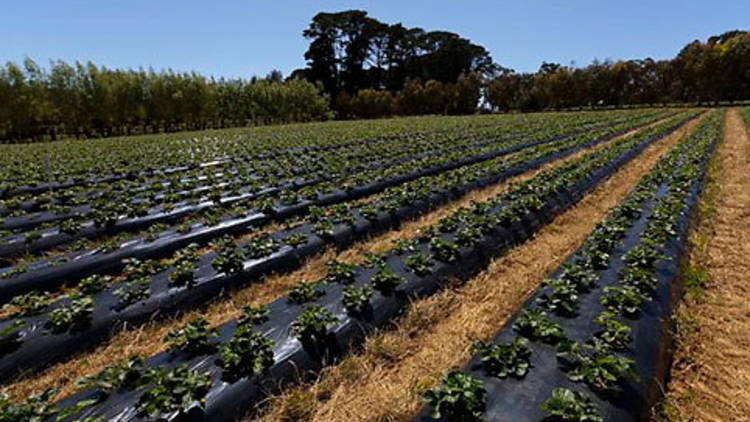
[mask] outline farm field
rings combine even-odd
[[[347,121],[0,146],[0,421],[204,420],[209,421],[534,421],[749,420],[750,363],[747,248],[750,141],[750,109],[647,108],[620,110]]]

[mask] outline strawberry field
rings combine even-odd
[[[681,262],[710,161],[723,136],[724,109],[651,109],[419,118],[322,123],[0,147],[0,421],[222,421],[249,420],[634,421],[647,420],[670,373],[673,311],[682,293]],[[462,299],[420,320],[423,324],[403,338],[402,350],[428,350],[452,344],[460,351],[432,365],[408,365],[409,353],[390,353],[384,339],[403,331],[420,305],[468,287],[517,282],[491,273],[500,260],[530,248],[553,228],[569,246],[538,252],[525,266],[539,266],[518,295],[507,297],[508,315],[478,313],[469,319],[487,321],[481,330],[468,323],[440,331]],[[383,392],[393,405],[383,410],[346,385],[366,384],[377,368],[407,381],[410,388]],[[573,212],[598,209],[588,227],[566,223]],[[363,401],[359,416],[329,403]],[[366,359],[348,379],[329,375]],[[309,397],[309,402],[295,409],[292,397]],[[381,384],[372,386],[373,398],[388,388]],[[479,286],[478,303],[490,302]],[[328,381],[329,394],[315,393]]]

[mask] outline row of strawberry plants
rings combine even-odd
[[[188,413],[199,420],[231,420],[258,403],[260,398],[270,390],[298,379],[300,372],[317,371],[323,361],[345,352],[374,328],[389,323],[416,297],[423,297],[434,293],[449,279],[468,277],[509,246],[527,239],[536,229],[579,200],[598,183],[662,136],[663,134],[618,139],[606,147],[514,185],[498,197],[461,210],[422,231],[419,239],[400,239],[393,250],[383,255],[369,255],[365,264],[356,266],[339,263],[329,264],[329,275],[318,283],[301,283],[289,296],[260,309],[246,309],[244,318],[214,328],[196,320],[167,338],[173,349],[144,361],[136,359],[109,368],[86,382],[91,388],[60,403],[61,408],[77,414],[69,417],[119,418],[129,420],[175,417]],[[35,407],[34,403],[13,405]]]
[[[4,375],[20,370],[27,371],[96,343],[111,332],[113,326],[124,323],[131,326],[147,319],[157,311],[162,317],[194,305],[204,303],[230,287],[256,280],[263,274],[291,269],[306,258],[318,253],[329,245],[341,247],[352,241],[395,227],[406,218],[413,217],[461,195],[470,189],[491,184],[607,139],[581,136],[564,142],[539,146],[509,157],[504,157],[409,183],[404,186],[389,189],[357,207],[333,207],[317,210],[304,224],[234,246],[229,240],[222,240],[218,251],[199,256],[194,252],[195,246],[179,253],[173,267],[159,272],[157,262],[130,263],[125,281],[108,285],[102,276],[87,278],[82,288],[83,292],[92,296],[63,300],[48,307],[38,294],[20,296],[11,303],[19,305],[20,312],[32,315],[19,320],[25,327],[38,327],[26,330],[16,340],[16,352],[3,357],[0,366]],[[54,323],[53,316],[59,314],[58,309],[68,309],[78,317],[63,326]],[[678,120],[673,120],[656,129],[652,133],[674,124]],[[34,316],[45,308],[53,309],[44,316]],[[53,350],[44,354],[44,359],[38,358],[42,350]]]
[[[358,171],[364,163],[372,162],[372,155],[359,156],[360,161],[352,163],[349,170],[327,164],[332,160],[338,163],[347,162],[337,157],[327,157],[325,167],[329,175],[317,178],[313,175],[307,180],[293,180],[281,185],[287,189],[278,188],[274,183],[246,188],[222,199],[220,192],[216,198],[206,198],[197,205],[183,204],[177,208],[166,211],[160,207],[156,207],[150,215],[147,203],[132,207],[125,201],[120,201],[115,198],[106,198],[94,216],[94,220],[86,220],[84,216],[71,218],[58,225],[48,228],[13,234],[2,239],[5,244],[0,246],[0,256],[29,252],[33,253],[71,242],[82,237],[87,238],[145,227],[163,221],[171,221],[199,211],[211,212],[221,207],[241,207],[241,203],[257,199],[260,192],[263,196],[274,194],[281,196],[292,188],[302,187],[305,194],[313,198],[330,194],[334,185],[348,186],[375,179],[381,179],[401,173],[407,174],[429,166],[440,167],[464,155],[461,151],[414,160],[410,159],[427,146],[416,141],[404,152],[395,153],[401,158],[394,163],[385,163],[381,165],[374,165],[371,171]],[[516,140],[489,144],[482,148],[477,148],[471,153],[478,157],[509,144],[513,145],[520,142]],[[128,208],[132,208],[128,215],[121,216]],[[380,151],[374,156],[388,154]]]
[[[112,271],[122,268],[122,260],[129,257],[143,258],[161,256],[194,242],[205,242],[210,239],[229,233],[238,233],[271,220],[279,221],[307,211],[311,206],[337,202],[346,202],[346,200],[368,195],[375,191],[382,190],[389,185],[397,185],[412,179],[418,179],[420,175],[427,175],[476,162],[481,162],[522,148],[518,146],[476,158],[464,158],[439,169],[426,169],[419,173],[394,178],[388,184],[377,183],[322,198],[315,202],[299,198],[300,202],[290,205],[284,204],[282,200],[274,202],[263,201],[254,203],[257,212],[247,212],[247,217],[216,219],[213,225],[197,225],[188,230],[184,230],[180,227],[174,228],[159,235],[130,239],[123,243],[126,247],[109,250],[93,250],[77,253],[64,260],[59,259],[53,264],[44,260],[33,265],[11,268],[4,272],[6,280],[0,286],[7,301],[14,295],[35,289],[46,288],[57,280],[71,282],[91,274],[93,270]],[[601,131],[576,137],[614,135],[630,128],[633,124],[624,124]],[[539,146],[545,142],[536,142]]]
[[[254,139],[246,136],[222,137],[221,136],[175,140],[167,136],[162,139],[129,138],[122,140],[113,139],[88,143],[72,142],[64,148],[63,143],[14,146],[3,146],[4,154],[0,158],[0,172],[3,181],[0,185],[0,199],[11,196],[43,194],[69,188],[77,189],[135,178],[196,171],[229,165],[239,162],[253,162],[276,157],[280,159],[291,156],[303,156],[312,152],[363,144],[373,144],[402,137],[404,133],[438,135],[450,132],[458,133],[499,124],[511,124],[534,123],[535,119],[512,117],[485,117],[481,119],[441,119],[433,124],[419,124],[422,119],[407,127],[392,122],[374,123],[373,126],[381,126],[382,130],[362,129],[362,124],[342,132],[331,127],[353,125],[349,123],[319,127],[312,126],[291,134],[286,126],[282,131]],[[160,168],[155,162],[170,162],[172,167]]]
[[[249,160],[261,159],[280,154],[301,154],[353,142],[375,140],[407,132],[432,133],[455,131],[494,124],[497,120],[510,120],[493,118],[478,121],[478,119],[420,119],[412,123],[410,127],[398,122],[377,122],[367,125],[352,123],[258,128],[202,133],[189,138],[182,134],[119,138],[91,141],[66,141],[50,144],[2,145],[3,154],[0,158],[0,198],[24,191],[34,190],[38,192],[53,190],[61,186],[92,183],[102,179],[116,179],[144,173],[166,173],[201,167],[210,167],[240,159]]]
[[[721,113],[715,112],[704,121],[694,134],[684,139],[647,174],[625,200],[610,212],[607,218],[595,228],[578,251],[566,261],[490,343],[475,343],[476,354],[465,371],[448,373],[440,384],[423,396],[429,407],[417,417],[418,421],[460,421],[506,420],[529,421],[553,419],[569,422],[614,420],[636,421],[648,418],[667,375],[669,354],[669,323],[678,291],[679,263],[692,209],[698,194],[708,160],[720,135]]]
[[[125,201],[137,204],[150,201],[152,206],[158,205],[160,200],[169,200],[165,203],[175,203],[181,199],[197,199],[209,189],[216,190],[224,185],[225,190],[231,190],[235,184],[261,184],[270,176],[281,179],[292,179],[298,176],[306,176],[324,171],[341,171],[331,166],[347,163],[353,159],[356,166],[370,162],[367,158],[375,157],[379,160],[392,157],[413,159],[429,146],[429,153],[436,154],[446,147],[459,148],[470,148],[475,146],[466,141],[487,138],[491,132],[486,128],[481,131],[461,132],[462,142],[457,144],[455,136],[430,136],[427,140],[405,135],[372,141],[349,142],[335,148],[329,148],[281,157],[276,155],[262,159],[235,162],[232,166],[209,170],[197,169],[189,174],[182,173],[160,178],[139,177],[120,181],[107,185],[100,184],[91,189],[78,189],[26,198],[16,198],[11,201],[6,200],[0,208],[0,216],[11,214],[0,226],[5,229],[39,224],[61,218],[73,212],[91,212],[85,206],[87,202],[100,198],[117,199],[119,194]],[[503,131],[511,138],[513,127],[504,127]],[[327,158],[336,156],[337,160],[332,161]]]

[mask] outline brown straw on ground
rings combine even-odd
[[[534,238],[493,261],[485,271],[466,283],[415,303],[393,329],[373,335],[367,340],[363,352],[349,356],[334,366],[327,368],[315,384],[288,389],[283,395],[271,398],[267,412],[253,420],[257,422],[286,421],[347,422],[360,421],[405,421],[421,409],[420,395],[436,383],[442,374],[451,369],[463,367],[472,355],[471,345],[478,340],[489,340],[503,325],[511,314],[537,289],[544,278],[564,261],[583,241],[598,221],[602,220],[610,209],[618,204],[636,184],[679,139],[695,127],[695,120],[674,134],[651,146],[585,197],[583,201],[540,230]]]
[[[691,233],[688,267],[692,276],[686,279],[689,290],[677,313],[677,344],[663,417],[671,421],[750,422],[750,137],[736,108],[727,112],[724,141],[717,151],[716,164],[708,190],[710,212],[703,215],[696,230]]]

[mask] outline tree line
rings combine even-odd
[[[62,136],[92,137],[317,120],[332,118],[372,118],[397,115],[440,114],[464,114],[493,111],[533,111],[583,107],[616,106],[681,102],[699,104],[750,99],[750,32],[734,31],[687,44],[672,60],[650,60],[596,61],[582,68],[544,62],[537,72],[520,73],[496,64],[486,48],[448,31],[433,31],[380,22],[359,9],[333,13],[317,13],[302,34],[311,42],[305,54],[306,67],[294,71],[285,81],[277,70],[263,78],[211,79],[198,74],[148,70],[114,70],[92,64],[53,62],[46,70],[27,58],[21,66],[11,62],[0,68],[0,140],[56,139]]]
[[[62,136],[90,137],[111,136],[183,130],[197,130],[256,124],[281,123],[327,119],[331,117],[328,98],[320,87],[303,79],[290,79],[283,81],[280,72],[274,71],[265,78],[240,79],[212,79],[193,73],[146,70],[112,70],[92,63],[71,65],[62,61],[53,62],[48,69],[44,69],[28,57],[21,66],[11,62],[0,68],[0,139],[15,141],[22,140],[57,139]]]
[[[499,74],[488,80],[485,86],[486,100],[494,110],[506,111],[511,110],[531,111],[574,107],[607,106],[671,103],[714,104],[721,101],[738,101],[750,99],[750,31],[730,31],[718,36],[710,37],[706,42],[694,41],[686,45],[672,60],[655,60],[651,59],[595,62],[581,69],[554,63],[543,63],[537,73],[517,73],[509,69],[499,69]]]
[[[332,101],[331,105],[339,118],[373,117],[420,114],[461,114],[479,111],[535,111],[582,107],[617,106],[645,104],[684,103],[702,104],[750,99],[750,32],[730,31],[702,42],[697,40],[686,45],[675,58],[666,60],[644,60],[596,61],[583,68],[544,62],[537,72],[519,73],[495,63],[487,50],[456,34],[443,31],[427,32],[420,28],[408,28],[400,24],[386,24],[368,16],[365,11],[351,10],[342,12],[317,14],[303,34],[311,42],[305,54],[307,67],[295,71],[293,75],[321,84]]]

